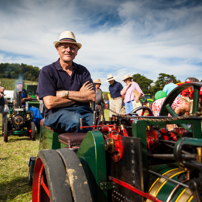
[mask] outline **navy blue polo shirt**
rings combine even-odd
[[[109,85],[109,88],[110,94],[112,98],[121,97],[121,96],[120,92],[123,88],[122,84],[116,81],[113,81],[115,82],[111,85]]]
[[[55,62],[42,68],[40,72],[37,92],[39,96],[39,99],[42,99],[43,97],[51,95],[52,96],[56,96],[56,91],[63,90],[75,91],[79,91],[83,84],[87,81],[91,83],[93,83],[91,76],[89,72],[84,66],[74,63],[73,64],[73,71],[71,76],[65,71],[62,69],[59,60]],[[45,107],[44,114],[46,116],[58,110],[58,108],[49,110]],[[68,107],[77,106],[89,106],[89,103],[85,103],[79,102],[75,104]]]

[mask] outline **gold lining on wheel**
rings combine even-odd
[[[156,180],[151,186],[148,193],[156,197],[162,188],[166,183],[168,180],[162,177],[157,178]],[[172,178],[175,176],[184,172],[186,172],[186,170],[181,168],[174,168],[176,169],[172,169],[162,174],[162,175],[167,177],[171,179]],[[152,202],[151,200],[147,199],[146,202]]]

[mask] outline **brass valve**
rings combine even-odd
[[[200,163],[202,162],[202,147],[197,147],[196,150],[197,148],[197,152],[196,161]]]
[[[111,151],[109,152],[113,153],[115,152],[115,148],[114,139],[110,138],[107,138],[104,142],[104,147],[105,151]]]

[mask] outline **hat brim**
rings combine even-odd
[[[116,77],[112,77],[114,78],[107,79],[106,81],[110,81],[115,80]]]
[[[101,84],[101,82],[94,82],[94,84]]]
[[[128,79],[133,79],[133,77],[129,77],[124,79],[122,80],[124,81]]]
[[[53,42],[53,43],[56,48],[57,48],[59,44],[64,43],[68,43],[78,45],[76,46],[80,49],[82,46],[82,44],[76,42],[64,41],[57,41]]]

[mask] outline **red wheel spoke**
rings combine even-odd
[[[41,181],[41,185],[48,196],[50,198],[49,190],[44,181],[44,176],[42,176]]]
[[[44,170],[44,166],[42,163],[40,169],[38,176],[38,182],[37,180],[38,184],[38,187],[37,185],[38,189],[38,201],[40,201],[41,192],[40,194],[41,185],[40,185],[43,171]]]

